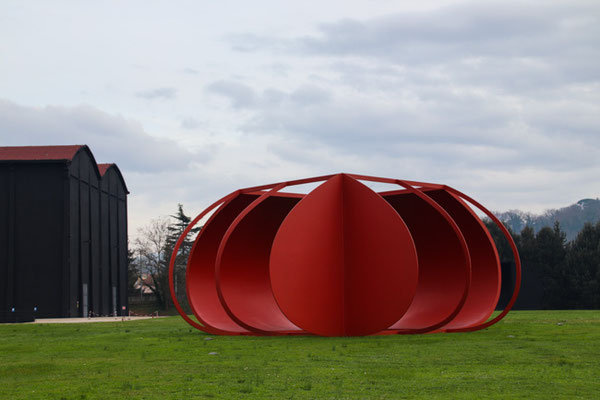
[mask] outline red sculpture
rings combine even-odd
[[[234,335],[266,335],[313,334],[325,336],[353,336],[375,334],[399,334],[474,331],[488,327],[503,318],[513,306],[519,292],[521,268],[516,246],[507,230],[494,215],[474,200],[453,188],[443,185],[348,174],[336,174],[238,190],[216,202],[194,219],[177,242],[171,260],[169,276],[172,299],[181,316],[194,327],[211,334]],[[497,250],[486,227],[465,201],[478,208],[497,224],[508,240],[514,255],[517,276],[513,294],[506,308],[496,317],[488,321],[497,303],[501,285],[500,265]],[[186,279],[187,298],[198,323],[184,313],[174,293],[173,272],[175,257],[184,238],[198,221],[217,207],[197,237],[188,260]],[[307,195],[280,191],[286,187],[321,181],[326,181]],[[370,181],[399,185],[399,190],[376,193],[359,181]]]

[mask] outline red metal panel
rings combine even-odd
[[[505,317],[512,308],[518,296],[521,282],[521,263],[516,244],[506,227],[491,212],[476,201],[463,193],[451,187],[446,187],[444,188],[451,193],[470,203],[486,214],[499,228],[507,239],[513,253],[515,264],[516,277],[512,296],[505,308],[499,315],[492,319],[480,324],[466,328],[454,329],[448,329],[447,332],[463,332],[474,331],[484,329],[498,322]]]
[[[383,197],[389,202],[405,221],[412,236],[417,250],[419,265],[418,287],[412,304],[403,317],[390,328],[401,330],[419,330],[434,326],[452,315],[460,304],[465,288],[468,283],[465,266],[467,261],[461,249],[461,245],[449,222],[433,207],[413,193],[405,193]]]
[[[233,220],[253,201],[259,196],[240,194],[219,208],[210,218],[199,233],[190,254],[186,274],[186,285],[188,301],[196,318],[204,325],[225,332],[248,332],[239,325],[230,318],[222,307],[217,294],[215,283],[215,264],[217,253],[221,239]]]
[[[286,218],[275,238],[271,255],[271,281],[278,304],[290,320],[310,332],[326,336],[364,335],[375,333],[389,326],[400,318],[411,303],[416,288],[418,269],[415,248],[405,224],[396,212],[375,193],[365,186],[347,175],[337,175],[320,186],[303,199]]]
[[[463,202],[459,198],[444,190],[433,190],[426,193],[445,209],[457,223],[467,242],[472,263],[472,271],[470,288],[467,300],[460,312],[449,324],[445,325],[442,329],[453,329],[470,327],[486,321],[492,313],[498,300],[500,292],[500,263],[497,251],[490,235],[480,218]]]
[[[260,334],[268,334],[278,332],[300,331],[300,329],[288,320],[280,310],[273,296],[269,274],[269,260],[273,239],[283,220],[300,199],[298,198],[269,196],[252,209],[236,223],[230,226],[231,233],[222,240],[216,263],[216,287],[221,299],[221,305],[231,319],[249,331]]]
[[[172,300],[178,312],[184,320],[194,327],[202,331],[213,334],[242,334],[242,332],[230,332],[217,329],[200,320],[200,323],[192,319],[185,313],[180,304],[175,293],[173,273],[176,257],[182,244],[186,237],[196,224],[205,216],[215,208],[228,204],[231,200],[239,195],[241,191],[236,191],[222,198],[211,205],[192,220],[188,226],[182,233],[175,245],[170,259],[169,270],[169,286]],[[189,281],[186,280],[186,285],[189,285]]]

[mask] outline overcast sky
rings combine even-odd
[[[4,1],[0,10],[0,145],[88,144],[99,162],[116,162],[121,169],[131,192],[129,199],[130,236],[151,218],[174,213],[179,201],[190,216],[236,188],[337,172],[350,172],[447,184],[466,192],[493,210],[517,209],[539,212],[600,194],[600,2],[594,1],[342,1],[240,1],[201,2],[197,1],[20,1]]]

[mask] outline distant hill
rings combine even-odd
[[[542,228],[546,226],[553,226],[555,220],[559,222],[562,230],[566,233],[568,242],[574,238],[586,222],[597,223],[600,219],[600,199],[583,199],[574,204],[563,208],[548,210],[542,214],[538,215],[518,210],[512,210],[505,212],[496,212],[495,214],[506,226],[511,228],[515,232],[519,232],[526,226],[531,226],[536,233]]]

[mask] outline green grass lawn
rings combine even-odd
[[[62,399],[121,398],[157,399],[220,398],[292,399],[357,398],[373,399],[430,398],[525,398],[600,399],[600,311],[523,311],[510,313],[504,321],[484,331],[472,333],[344,338],[297,337],[225,337],[209,336],[191,328],[179,317],[130,322],[43,325],[39,324],[0,325],[0,399],[30,399],[39,398]]]

